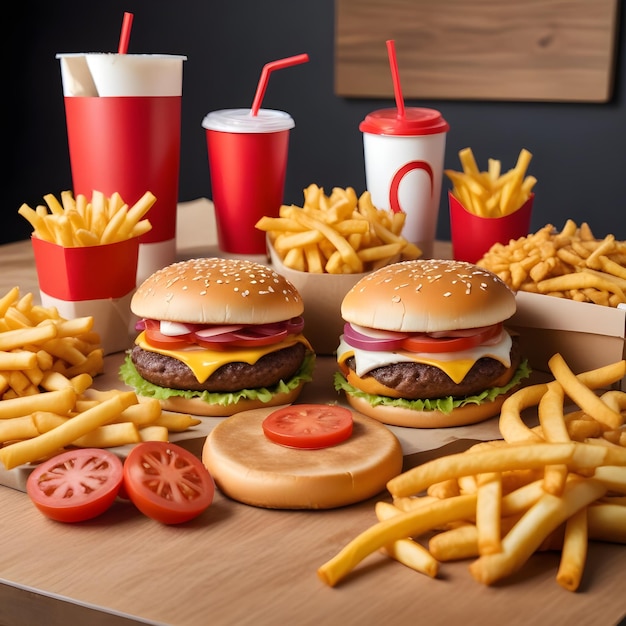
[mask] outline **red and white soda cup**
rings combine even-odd
[[[266,254],[266,233],[254,227],[263,216],[277,217],[282,203],[287,166],[290,131],[296,124],[287,112],[261,108],[256,115],[252,115],[251,109],[224,109],[208,113],[202,122],[206,135],[212,194],[215,211],[219,247],[224,252],[240,254]]]
[[[153,228],[141,237],[137,275],[140,282],[155,271],[173,262],[176,256],[176,214],[178,198],[180,159],[182,80],[184,55],[88,53],[84,54],[59,54],[63,86],[71,170],[74,193],[90,198],[95,190],[108,197],[117,192],[130,207],[149,190],[157,199],[147,215]]]
[[[367,189],[371,194],[373,204],[378,208],[407,214],[402,234],[407,240],[419,246],[425,259],[432,256],[440,204],[446,140],[449,125],[438,111],[429,108],[407,107],[399,117],[397,108],[392,108],[377,110],[367,115],[359,127],[363,134],[364,158]]]

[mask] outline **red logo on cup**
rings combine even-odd
[[[391,182],[389,195],[390,207],[392,212],[397,213],[402,211],[399,200],[399,187],[401,182],[405,175],[414,170],[419,169],[424,170],[428,175],[430,179],[431,193],[431,197],[434,191],[434,176],[430,164],[424,161],[410,161],[396,171]]]

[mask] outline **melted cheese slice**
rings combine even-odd
[[[355,356],[355,371],[358,376],[362,377],[373,369],[399,362],[411,362],[427,364],[442,369],[457,385],[462,381],[477,360],[484,357],[489,357],[499,361],[507,368],[511,366],[510,355],[512,343],[511,337],[507,332],[503,331],[498,342],[491,345],[482,345],[462,351],[446,353],[419,353],[407,351],[370,351],[354,348],[346,343],[342,334],[337,353],[337,361],[341,364],[351,357]]]
[[[308,349],[313,349],[303,335],[291,335],[281,342],[269,345],[252,348],[235,348],[227,350],[213,350],[203,347],[197,346],[176,350],[152,347],[145,339],[145,332],[141,332],[135,340],[136,345],[147,351],[172,357],[184,363],[191,369],[198,381],[202,383],[221,366],[233,362],[243,362],[252,365],[265,355],[291,346],[299,342],[304,343]]]

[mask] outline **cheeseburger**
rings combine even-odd
[[[315,356],[308,341],[303,335],[303,302],[296,288],[280,274],[262,264],[236,259],[201,258],[175,263],[156,272],[139,286],[131,301],[131,311],[140,318],[136,329],[141,331],[120,370],[122,381],[136,389],[138,395],[160,399],[165,409],[211,416],[227,416],[243,410],[290,403],[297,397],[304,383],[311,379]]]
[[[521,358],[518,339],[507,332],[502,324],[516,312],[515,295],[505,283],[493,273],[469,263],[446,260],[416,260],[392,264],[367,275],[352,287],[342,302],[341,313],[346,323],[337,353],[339,371],[335,376],[335,387],[345,392],[348,402],[357,410],[388,424],[413,427],[442,427],[476,423],[498,414],[504,399],[530,372],[526,362]]]

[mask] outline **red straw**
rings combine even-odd
[[[405,114],[405,109],[400,80],[396,56],[394,40],[386,40],[388,54],[392,76],[395,97],[397,109],[397,118],[404,118]]]
[[[118,49],[118,54],[126,54],[128,49],[129,42],[132,24],[134,15],[126,11],[124,14],[121,32]]]
[[[269,76],[272,71],[289,67],[309,61],[309,57],[307,53],[298,55],[279,60],[274,61],[266,64],[263,68],[257,88],[251,109],[252,116],[256,116],[260,108],[267,86],[269,80]]]

